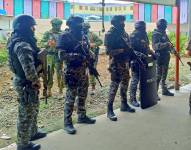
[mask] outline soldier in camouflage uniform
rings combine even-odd
[[[172,48],[172,44],[170,42],[168,37],[166,33],[167,25],[167,21],[164,19],[159,19],[157,23],[157,29],[154,30],[152,34],[152,43],[153,49],[154,49],[156,54],[158,55],[157,60],[157,88],[159,88],[160,81],[162,80],[162,84],[161,82],[162,88],[162,95],[170,96],[174,96],[174,94],[169,91],[167,87],[166,82],[168,71],[170,59],[170,53]]]
[[[185,54],[188,56],[191,56],[191,40],[190,40],[187,47]],[[190,91],[189,104],[190,110],[189,111],[190,116],[191,114],[191,93]],[[190,69],[191,71],[191,67],[190,65]]]
[[[48,52],[47,57],[47,69],[49,66],[50,71],[49,72],[49,76],[50,78],[48,82],[48,96],[52,96],[51,88],[53,87],[53,83],[54,69],[56,69],[57,79],[59,91],[60,94],[62,94],[64,85],[62,78],[62,74],[63,64],[59,59],[58,55],[58,51],[56,48],[56,42],[58,38],[58,37],[62,32],[61,30],[62,20],[58,19],[59,18],[55,18],[51,20],[52,29],[49,31],[45,32],[41,41],[41,45],[42,47],[47,49]]]
[[[149,41],[146,30],[146,25],[144,21],[137,21],[135,24],[135,29],[131,35],[130,36],[130,40],[132,48],[136,51],[141,53],[145,56],[149,55],[147,54],[152,54],[154,56],[153,52],[150,50],[149,45]],[[136,96],[137,86],[139,82],[140,76],[140,72],[139,72],[140,67],[137,61],[136,60],[132,60],[134,61],[131,61],[131,73],[132,77],[130,87],[130,102],[133,106],[138,107],[140,106],[136,99]]]
[[[11,70],[14,74],[13,84],[16,91],[18,95],[18,102],[19,104],[18,109],[17,132],[17,150],[36,150],[40,149],[40,145],[34,144],[29,140],[35,140],[46,136],[46,133],[38,132],[37,121],[37,117],[39,110],[39,98],[38,96],[40,87],[41,87],[37,68],[39,68],[41,64],[37,57],[39,50],[36,44],[36,40],[34,36],[35,27],[36,23],[35,20],[31,16],[25,15],[21,15],[16,18],[13,22],[13,28],[14,30],[7,44],[7,47],[9,51],[9,65]]]
[[[66,96],[64,108],[64,130],[69,134],[75,134],[76,130],[73,126],[72,120],[72,116],[75,100],[77,96],[77,110],[78,118],[77,123],[91,124],[95,124],[96,120],[89,118],[86,114],[85,102],[87,97],[88,89],[88,84],[87,61],[88,61],[86,56],[89,55],[88,41],[86,37],[83,33],[84,23],[83,25],[84,21],[81,17],[72,16],[67,20],[66,25],[69,26],[69,30],[64,32],[59,38],[58,42],[57,43],[57,47],[59,50],[60,59],[64,61],[65,65],[64,74],[65,84],[67,88],[66,92]],[[83,54],[86,53],[87,55]]]
[[[90,28],[90,24],[89,23],[85,23],[85,27],[84,31],[86,35],[87,34],[89,40],[90,46],[90,50],[94,53],[95,59],[94,65],[95,69],[97,67],[99,52],[99,46],[103,44],[102,40],[94,33],[89,31]],[[92,75],[90,75],[90,84],[92,89],[91,94],[92,95],[94,95],[95,91],[96,81],[94,76]]]
[[[124,43],[127,42],[129,43],[129,37],[124,28],[125,26],[125,17],[121,15],[117,15],[112,18],[111,23],[113,25],[110,29],[106,34],[105,37],[105,41],[104,45],[106,46],[106,52],[108,56],[109,54],[110,63],[109,70],[111,74],[111,82],[110,86],[108,103],[107,110],[107,116],[110,120],[115,121],[117,121],[117,117],[113,111],[113,104],[119,85],[120,85],[121,106],[121,111],[135,112],[135,109],[132,108],[128,105],[127,100],[127,93],[130,76],[129,75],[129,66],[128,62],[126,58],[126,51],[128,51],[129,47]]]

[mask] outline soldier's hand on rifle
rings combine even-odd
[[[94,48],[95,47],[95,43],[90,43],[90,48]]]
[[[52,48],[55,48],[56,46],[56,41],[54,40],[49,40],[48,42],[48,46]]]
[[[39,90],[41,88],[41,84],[39,80],[37,80],[37,81],[32,83],[32,88],[37,89],[35,90]]]

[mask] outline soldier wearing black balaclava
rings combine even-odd
[[[139,52],[145,56],[148,56],[148,54],[152,54],[154,56],[153,52],[150,49],[149,45],[149,41],[146,30],[146,25],[144,21],[137,21],[135,24],[135,29],[130,36],[130,40],[132,48],[136,51]],[[137,85],[138,85],[140,77],[140,67],[137,61],[136,60],[132,60],[134,61],[131,61],[131,74],[132,76],[130,86],[130,102],[133,106],[138,107],[139,107],[139,104],[136,98]]]
[[[152,43],[153,49],[154,49],[156,54],[158,55],[157,60],[157,88],[159,88],[160,81],[161,81],[162,89],[162,95],[170,96],[174,96],[174,94],[169,91],[166,84],[166,80],[167,78],[169,65],[170,59],[170,53],[172,48],[172,44],[170,42],[168,37],[166,33],[167,25],[167,21],[164,19],[160,19],[159,21],[158,19],[156,26],[157,24],[157,29],[154,30],[152,34]]]
[[[10,70],[14,73],[14,77],[13,81],[14,87],[18,95],[18,109],[17,132],[17,150],[39,150],[41,145],[34,144],[30,141],[45,137],[47,133],[39,132],[38,129],[37,122],[37,118],[39,110],[39,90],[41,86],[39,78],[40,69],[41,63],[37,56],[38,56],[39,49],[37,46],[37,41],[34,35],[36,22],[33,17],[26,15],[22,15],[15,18],[13,22],[13,32],[7,44],[7,48],[9,52],[9,62]]]
[[[127,100],[127,93],[130,76],[129,75],[129,64],[127,60],[126,50],[127,52],[129,48],[127,45],[130,43],[128,34],[126,33],[124,28],[125,26],[125,17],[121,15],[117,15],[112,18],[111,22],[112,26],[105,36],[105,40],[106,52],[109,57],[110,64],[109,65],[109,69],[111,76],[111,80],[109,94],[107,109],[107,116],[110,120],[115,121],[117,121],[117,117],[114,112],[113,109],[113,104],[119,85],[120,87],[121,106],[120,110],[122,111],[131,112],[135,112],[135,109],[132,108],[128,105]]]
[[[84,36],[83,32],[84,26],[84,22],[83,18],[75,16],[72,16],[67,20],[66,24],[69,28],[70,29],[66,31],[60,36],[56,46],[59,51],[60,55],[60,59],[65,63],[64,73],[64,77],[66,86],[66,96],[64,108],[64,130],[69,134],[75,134],[76,130],[73,125],[72,120],[72,115],[74,107],[75,99],[77,102],[77,112],[78,116],[77,123],[89,124],[93,124],[97,121],[96,120],[91,118],[86,115],[86,111],[85,104],[87,96],[89,83],[88,80],[88,74],[87,70],[88,66],[87,61],[87,55],[89,55],[89,47],[88,49],[89,44],[86,35]],[[86,53],[86,55],[83,54]]]

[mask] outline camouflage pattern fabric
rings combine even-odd
[[[130,39],[131,45],[133,49],[146,55],[148,55],[149,51],[149,42],[148,37],[146,32],[140,31],[139,30],[135,30],[130,36]],[[136,100],[136,94],[138,83],[139,83],[140,75],[139,69],[140,69],[139,65],[136,61],[132,61],[131,64],[131,77],[132,75],[130,86],[130,99],[131,101]]]
[[[65,84],[67,88],[66,93],[66,97],[64,107],[64,123],[65,125],[70,124],[72,124],[72,118],[73,109],[76,98],[77,96],[77,110],[78,116],[85,116],[86,114],[85,103],[88,91],[88,87],[89,83],[88,81],[87,62],[86,57],[84,57],[81,51],[75,48],[77,48],[81,49],[81,46],[77,46],[82,43],[86,46],[90,45],[89,44],[87,40],[82,42],[82,37],[78,38],[74,37],[74,35],[70,32],[72,31],[66,31],[61,35],[58,43],[57,44],[58,49],[59,48],[60,52],[60,56],[61,60],[63,60],[65,64],[64,72],[64,76]]]
[[[105,36],[105,41],[106,51],[110,58],[110,61],[109,70],[111,74],[111,80],[109,93],[109,97],[108,99],[109,103],[113,103],[114,100],[119,86],[120,84],[120,91],[121,101],[127,101],[127,91],[130,77],[129,74],[129,65],[126,59],[122,59],[123,57],[123,52],[120,51],[127,48],[125,44],[124,46],[124,41],[122,40],[122,36],[126,35],[125,36],[124,38],[128,40],[125,41],[129,41],[129,37],[128,34],[124,32],[123,30],[124,34],[122,34],[115,28],[111,28]]]
[[[48,89],[51,89],[53,86],[53,82],[54,70],[56,70],[57,80],[59,89],[61,92],[64,87],[64,84],[62,78],[63,63],[60,60],[58,56],[58,50],[54,47],[52,47],[48,46],[48,42],[52,40],[56,42],[58,40],[58,36],[62,33],[60,32],[62,31],[56,32],[52,30],[49,31],[44,33],[43,37],[41,41],[41,47],[43,47],[47,49],[48,51],[47,60],[47,64],[50,68],[50,78],[48,84]]]
[[[31,136],[35,135],[37,131],[38,127],[37,126],[37,119],[39,107],[39,103],[38,94],[40,92],[34,89],[33,90],[29,83],[29,85],[27,99],[24,91],[25,90],[23,90],[26,85],[26,83],[30,82],[30,83],[35,82],[37,82],[39,77],[35,66],[34,57],[33,53],[35,53],[35,52],[29,44],[25,42],[19,42],[15,44],[14,48],[14,52],[16,55],[19,61],[22,66],[26,78],[21,78],[17,75],[15,74],[13,82],[15,90],[16,90],[18,97],[19,106],[17,125],[17,144],[21,146],[26,146],[24,145],[30,144],[29,143]],[[15,60],[10,60],[13,61]]]
[[[163,32],[157,29],[155,29],[152,34],[152,44],[153,48],[158,55],[159,57],[157,59],[157,85],[159,88],[159,84],[162,78],[162,89],[165,90],[167,89],[166,84],[166,80],[168,72],[168,70],[170,59],[170,48],[167,43],[169,42],[169,40],[167,36],[166,32]]]
[[[103,43],[101,39],[94,33],[93,32],[89,32],[88,34],[88,38],[90,43],[91,45],[91,43],[95,45],[91,48],[90,49],[95,55],[95,60],[94,67],[96,68],[97,67],[99,52],[99,45],[100,47]],[[96,84],[96,80],[94,76],[90,75],[90,84],[93,86],[97,85]]]

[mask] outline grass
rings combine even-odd
[[[2,48],[0,44],[0,65],[2,65],[6,63],[7,61],[8,55],[7,51],[4,46]]]

